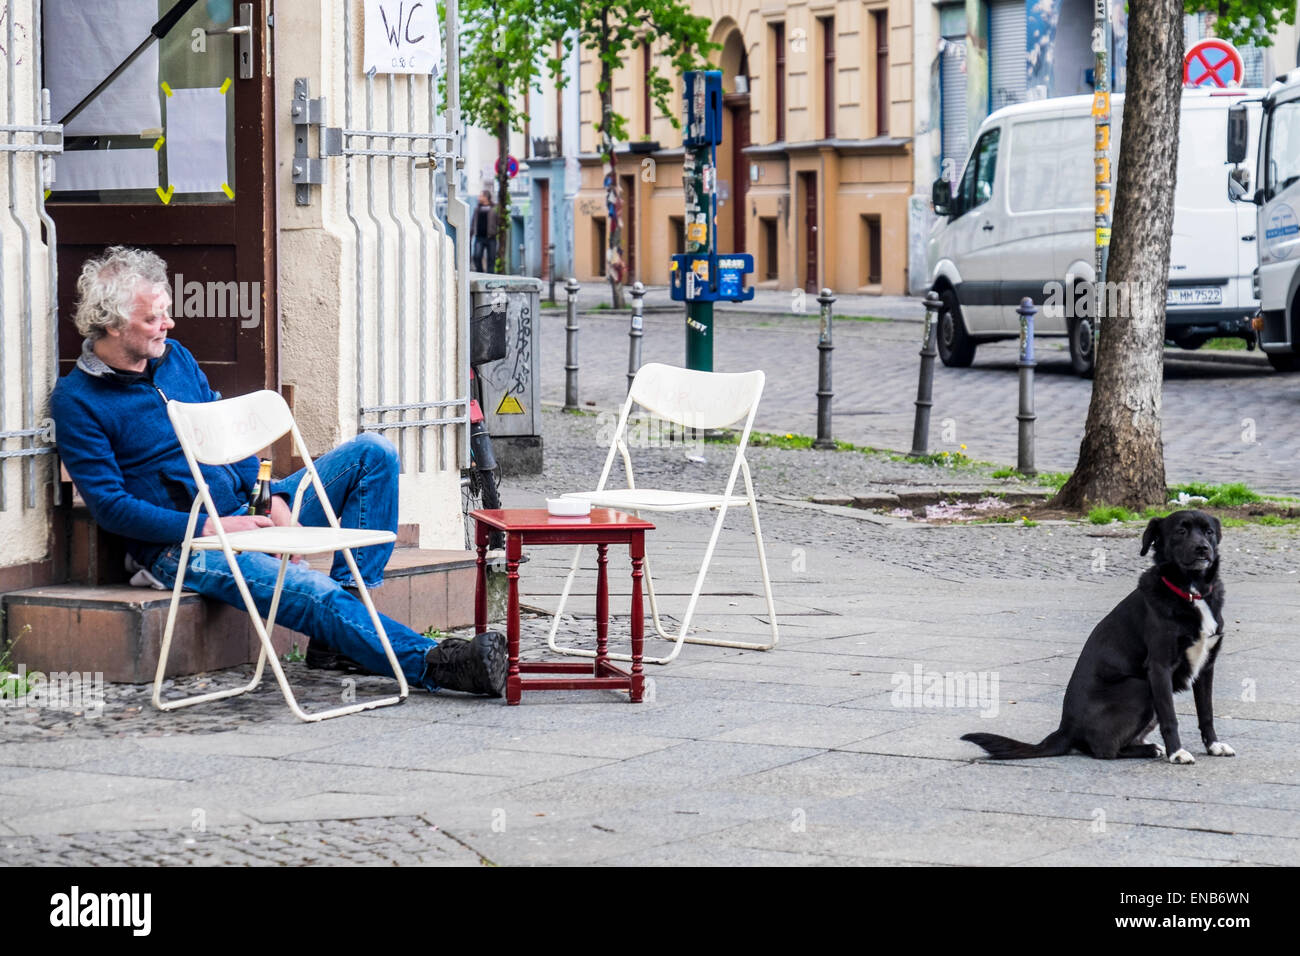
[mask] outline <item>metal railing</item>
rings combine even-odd
[[[3,11],[5,111],[0,124],[0,151],[6,164],[7,206],[12,225],[0,226],[0,248],[6,244],[4,233],[18,234],[21,264],[5,261],[0,269],[0,512],[10,507],[10,478],[16,469],[20,475],[22,507],[32,510],[39,505],[38,493],[47,481],[53,484],[56,502],[60,489],[51,469],[44,473],[37,459],[54,453],[54,428],[49,418],[39,418],[48,396],[36,394],[38,381],[45,388],[57,378],[57,353],[55,225],[43,206],[49,155],[62,152],[62,126],[50,122],[49,92],[42,90],[41,0],[32,0],[21,48],[16,41],[17,3],[8,3]],[[48,382],[36,363],[38,335],[46,338]],[[18,81],[24,75],[33,87],[29,109],[19,105]],[[44,279],[44,303],[38,304],[34,284]],[[20,170],[32,192],[24,201],[20,187]],[[15,333],[20,357],[17,363],[11,361]],[[11,381],[13,365],[17,364],[18,382]],[[11,411],[15,405],[19,410],[16,426]],[[16,310],[9,307],[11,294],[18,304]],[[37,257],[44,257],[43,269],[36,266]],[[9,283],[20,286],[14,296]],[[30,217],[34,213],[40,227]]]
[[[356,374],[360,430],[387,433],[399,450],[403,471],[443,470],[458,467],[468,431],[468,381],[462,382],[455,346],[468,338],[462,309],[452,313],[448,301],[456,282],[450,238],[438,212],[437,163],[453,157],[437,145],[453,139],[453,133],[437,131],[437,94],[432,76],[364,76],[364,109],[354,104],[353,7],[345,3],[345,94],[342,139],[347,215],[355,234]],[[454,174],[453,163],[447,162],[449,176]],[[373,271],[365,266],[373,258]]]

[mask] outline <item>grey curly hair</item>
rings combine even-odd
[[[128,320],[138,287],[141,281],[166,288],[168,283],[166,263],[153,252],[123,246],[112,246],[101,257],[89,260],[84,264],[77,282],[78,299],[74,319],[78,333],[94,341],[103,337],[109,328],[122,328]]]

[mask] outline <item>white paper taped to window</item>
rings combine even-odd
[[[226,95],[216,88],[175,89],[167,99],[167,126],[165,132],[165,146],[167,153],[168,183],[180,193],[218,193],[228,183]]]
[[[405,0],[365,0],[363,73],[430,74],[435,72],[440,64],[441,48],[436,3]]]
[[[44,23],[46,83],[51,92],[52,119],[56,122],[111,73],[147,37],[158,14],[157,4],[134,0],[44,0]],[[154,42],[138,59],[65,128],[66,135],[118,134],[139,135],[142,131],[160,127],[158,44]]]
[[[151,148],[143,149],[66,151],[55,156],[56,181],[50,189],[54,191],[133,189],[154,189],[158,183],[158,153]]]

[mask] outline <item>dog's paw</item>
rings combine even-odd
[[[1157,743],[1152,744],[1154,745],[1157,757],[1162,758],[1166,757],[1166,750],[1163,744]]]
[[[1232,747],[1225,743],[1220,741],[1215,741],[1208,746],[1207,751],[1210,755],[1219,756],[1226,756],[1228,757],[1235,756],[1235,751]]]
[[[1193,755],[1184,748],[1181,748],[1168,757],[1169,762],[1177,764],[1191,764],[1196,763]]]

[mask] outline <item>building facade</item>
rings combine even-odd
[[[467,391],[453,245],[442,217],[446,201],[428,157],[445,123],[429,76],[374,73],[362,69],[365,6],[360,0],[326,0],[271,6],[271,2],[197,4],[110,89],[131,93],[107,100],[62,128],[57,120],[148,34],[160,11],[156,0],[14,0],[0,9],[0,85],[6,92],[0,118],[0,199],[13,213],[0,219],[4,266],[0,289],[0,484],[0,591],[45,583],[59,572],[53,501],[60,491],[55,438],[47,412],[50,389],[74,364],[81,345],[70,319],[82,261],[119,242],[152,249],[165,259],[173,276],[173,336],[193,351],[214,387],[229,397],[265,387],[285,393],[314,455],[363,430],[389,437],[402,453],[401,521],[419,523],[423,548],[458,548],[462,539],[459,480]],[[278,474],[291,468],[286,448],[276,448]]]
[[[912,4],[903,0],[813,0],[766,6],[752,0],[694,0],[692,10],[712,23],[712,65],[723,72],[724,132],[717,154],[718,252],[749,252],[755,259],[754,286],[815,292],[825,286],[843,292],[902,293],[907,285],[909,199],[912,193]],[[643,43],[614,76],[614,108],[627,118],[631,141],[616,145],[617,174],[623,193],[626,282],[667,285],[670,254],[685,251],[681,131],[655,110],[645,80],[652,62],[674,83],[673,108],[680,110],[681,81],[658,51]],[[574,212],[574,269],[581,282],[603,281],[608,228],[603,171],[598,153],[598,65],[585,50],[579,66],[578,187]]]

